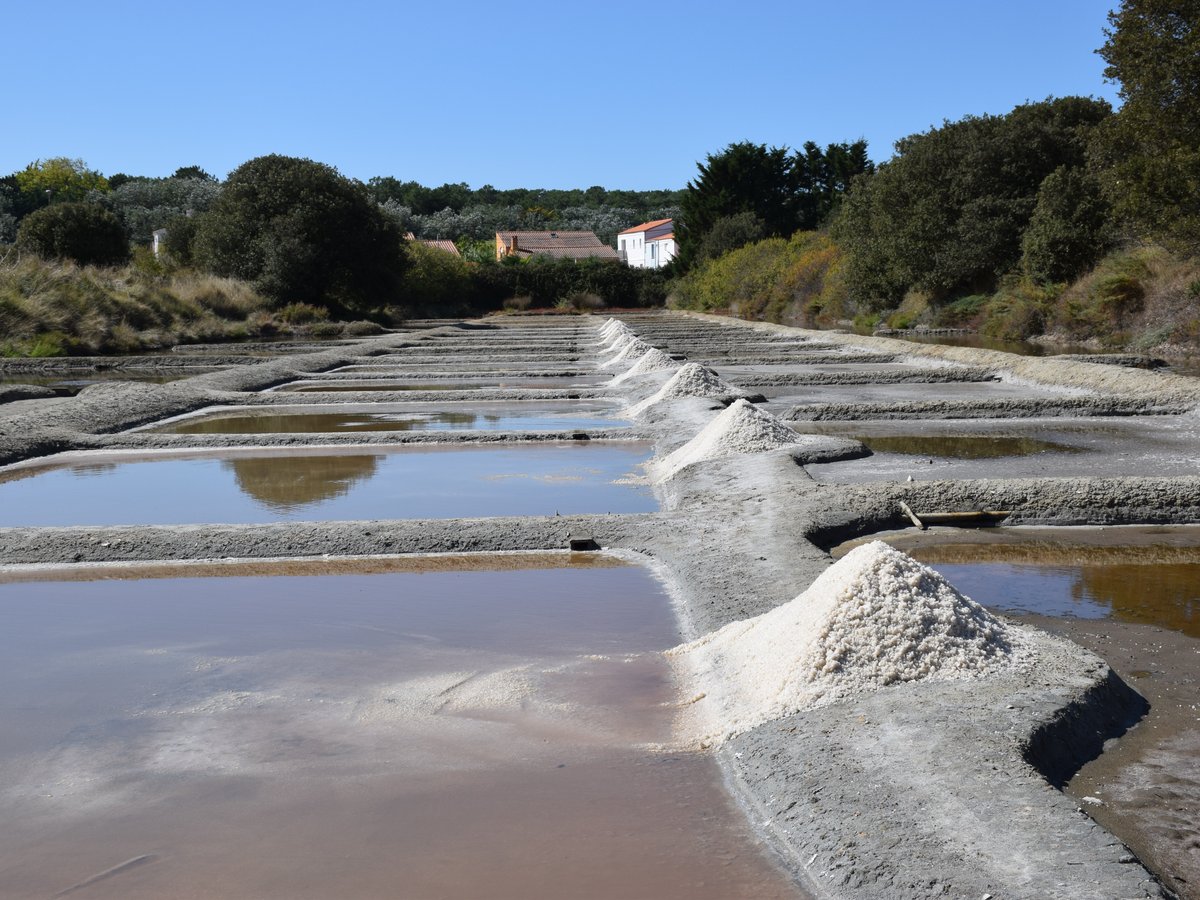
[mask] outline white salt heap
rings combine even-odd
[[[612,348],[619,349],[617,355],[600,364],[600,368],[612,368],[633,361],[651,349],[650,345],[635,337],[629,337]]]
[[[803,442],[802,438],[781,420],[770,413],[759,409],[744,399],[739,399],[719,414],[692,439],[659,462],[652,464],[651,472],[658,481],[666,480],[688,465],[704,460],[744,454],[764,452]]]
[[[711,370],[697,363],[686,363],[654,394],[629,409],[629,414],[636,417],[660,402],[683,397],[709,397],[728,396],[737,392],[732,386],[722,380]]]
[[[611,384],[621,383],[632,377],[654,371],[674,368],[675,364],[671,357],[656,348],[648,347],[631,367],[621,374],[612,379]]]
[[[631,337],[635,336],[633,331],[622,323],[616,322],[612,328],[601,329],[600,336],[600,343],[602,347],[614,345],[614,343],[624,337]]]
[[[691,706],[690,740],[720,741],[768,721],[901,682],[960,680],[985,676],[1011,667],[1027,645],[1021,632],[1007,626],[949,584],[938,573],[878,540],[854,549],[793,600],[765,614],[730,625],[667,653],[680,676],[695,680],[702,697]]]

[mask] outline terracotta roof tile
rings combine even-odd
[[[656,220],[632,227],[618,233],[620,234],[629,234],[647,231],[660,226],[672,223],[673,219],[669,219]]]

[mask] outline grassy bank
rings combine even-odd
[[[0,257],[0,356],[55,356],[142,352],[166,348],[179,343],[231,341],[287,335],[330,336],[374,330],[368,323],[329,323],[325,310],[301,304],[276,307],[243,282],[188,271],[166,272],[144,256],[128,266],[113,268],[81,267],[69,262],[47,262],[28,255]]]
[[[1114,251],[1073,283],[1041,284],[1016,273],[1001,279],[995,292],[962,296],[938,303],[918,292],[910,292],[896,308],[880,309],[878,303],[852,297],[843,278],[847,254],[825,234],[802,231],[788,240],[770,239],[753,243],[694,268],[675,283],[670,303],[678,308],[729,313],[740,317],[813,327],[853,327],[859,330],[930,328],[971,330],[1001,341],[1034,340],[1086,345],[1105,350],[1155,351],[1163,354],[1200,352],[1200,260],[1178,256],[1158,247],[1136,247]]]

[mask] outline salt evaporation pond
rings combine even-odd
[[[347,379],[310,379],[294,382],[280,386],[275,390],[287,392],[405,391],[498,389],[505,390],[566,388],[597,385],[612,380],[610,376],[542,377],[517,377],[466,380],[462,378],[416,381],[411,380]]]
[[[679,636],[665,591],[641,568],[561,554],[415,561],[344,563],[331,575],[308,563],[273,571],[261,566],[103,573],[108,580],[71,581],[61,572],[38,573],[38,582],[0,584],[0,676],[7,688],[0,710],[0,879],[5,897],[188,898],[543,897],[782,898],[800,895],[762,853],[740,811],[723,792],[718,767],[710,756],[645,749],[670,737],[672,686],[661,655]]]
[[[58,465],[17,466],[0,475],[0,525],[35,526],[220,523],[249,524],[288,520],[351,520],[649,512],[658,508],[650,487],[637,481],[637,470],[652,450],[646,443],[593,441],[512,445],[408,447],[370,452],[346,448],[302,451],[228,450],[183,454],[80,454]]]
[[[621,427],[629,423],[610,416],[620,408],[616,404],[587,400],[555,400],[549,401],[457,402],[453,404],[348,404],[331,407],[325,406],[221,409],[201,412],[154,427],[155,431],[183,434],[214,434],[477,430],[484,431],[563,431],[602,427]]]
[[[1200,639],[1200,530],[1185,526],[1177,528],[1003,528],[979,531],[936,529],[920,534],[900,533],[887,541],[935,569],[968,596],[987,607],[1009,613],[1085,619],[1114,619],[1125,623],[1154,625]],[[837,555],[856,541],[834,550]]]

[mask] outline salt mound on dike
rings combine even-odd
[[[902,682],[960,680],[985,676],[1011,667],[1024,646],[1024,637],[955,589],[941,575],[881,541],[875,541],[853,549],[795,599],[763,615],[730,624],[695,641],[666,652],[675,668],[696,679],[705,695],[694,704],[696,737],[722,740],[781,717]]]
[[[617,355],[600,364],[600,368],[611,368],[638,358],[653,348],[648,344],[635,337],[624,343]]]
[[[598,349],[597,354],[602,355],[618,352],[635,342],[641,342],[632,332],[619,335],[610,343]]]
[[[654,371],[658,371],[675,367],[675,362],[666,354],[660,350],[647,345],[647,349],[640,356],[636,363],[620,375],[612,379],[611,384],[621,383],[634,376]]]
[[[744,454],[764,452],[803,442],[802,438],[781,420],[770,413],[759,409],[744,399],[739,399],[719,414],[694,437],[651,468],[657,480],[665,480],[687,466],[703,460]]]
[[[615,333],[627,333],[631,330],[625,324],[611,317],[599,328],[599,335],[606,340]]]
[[[617,323],[614,328],[601,330],[599,343],[603,346],[611,345],[618,341],[623,337],[630,337],[634,336],[634,332],[622,323]]]
[[[737,392],[733,387],[721,379],[711,370],[697,363],[686,363],[654,394],[629,409],[629,415],[638,416],[656,404],[667,400],[684,397],[709,397],[728,396]]]

